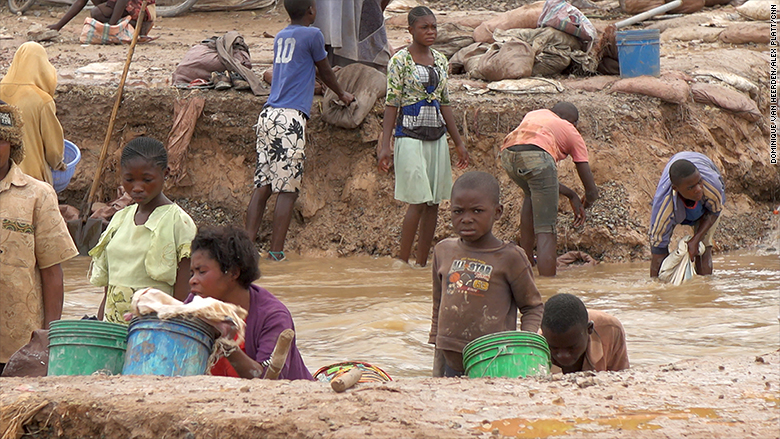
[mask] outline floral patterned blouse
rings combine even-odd
[[[386,105],[397,107],[409,106],[423,100],[429,101],[438,100],[441,105],[450,105],[447,83],[448,73],[448,59],[438,51],[431,49],[434,57],[434,65],[439,77],[438,87],[431,93],[427,92],[421,80],[411,53],[405,48],[397,52],[388,63],[387,74],[387,84]]]

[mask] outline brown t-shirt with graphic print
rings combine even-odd
[[[517,330],[517,310],[521,311],[521,330],[535,332],[539,329],[543,312],[543,302],[534,282],[531,266],[524,252],[514,243],[505,242],[497,248],[483,250],[473,249],[458,238],[450,238],[442,241],[435,247],[432,271],[433,283],[433,304],[432,321],[429,342],[444,351],[448,366],[460,372],[464,367],[457,360],[466,344],[481,336],[498,332]]]

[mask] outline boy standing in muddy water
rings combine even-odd
[[[274,42],[273,80],[269,97],[258,118],[256,147],[258,156],[254,182],[255,187],[248,207],[245,228],[251,240],[256,238],[268,199],[274,193],[278,193],[274,213],[272,234],[268,259],[280,261],[285,258],[283,249],[292,214],[293,206],[300,190],[305,156],[305,129],[313,101],[315,82],[315,69],[325,84],[334,91],[342,102],[349,105],[355,98],[341,88],[327,59],[324,38],[320,30],[310,26],[315,20],[317,12],[315,0],[284,0],[284,6],[292,23],[276,35]]]
[[[584,141],[577,129],[578,109],[571,103],[559,102],[550,110],[545,109],[532,111],[526,114],[519,126],[504,139],[500,155],[501,163],[510,178],[522,188],[524,195],[521,217],[520,244],[530,261],[534,260],[533,252],[535,241],[538,255],[537,264],[540,276],[556,276],[556,227],[559,193],[569,198],[574,214],[574,227],[584,224],[586,210],[599,196],[588,162],[588,152]],[[557,172],[557,162],[563,160],[570,155],[576,166],[577,172],[585,188],[585,195],[581,201],[576,192],[559,182]]]
[[[694,260],[697,274],[704,275],[712,275],[712,252],[713,238],[725,200],[725,186],[721,175],[712,160],[698,152],[681,152],[674,155],[667,164],[663,172],[653,199],[649,232],[651,248],[651,255],[650,277],[657,277],[663,261],[669,254],[668,248],[671,236],[676,225],[680,224],[693,226],[693,236],[688,243],[689,259]],[[705,245],[705,252],[699,256],[699,242]]]
[[[540,294],[534,282],[532,268],[525,254],[515,243],[501,241],[492,234],[492,226],[504,211],[500,201],[500,191],[497,179],[488,173],[475,171],[464,174],[453,185],[451,197],[452,228],[459,237],[442,240],[435,246],[432,270],[433,286],[433,300],[432,321],[429,342],[436,346],[433,370],[433,376],[461,376],[464,372],[462,349],[471,341],[483,335],[516,329],[518,308],[521,313],[521,331],[538,332],[544,308]]]
[[[52,186],[24,174],[18,166],[24,155],[22,144],[21,115],[18,109],[0,100],[0,373],[13,353],[30,341],[30,336],[35,329],[47,329],[51,321],[60,320],[63,304],[63,273],[60,263],[79,255],[58,208],[57,197]]]

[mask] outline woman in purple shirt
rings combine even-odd
[[[294,324],[290,313],[286,306],[268,291],[251,283],[260,276],[257,251],[244,230],[232,227],[200,228],[192,243],[190,288],[193,294],[212,298],[237,305],[247,310],[245,345],[231,352],[225,357],[229,365],[222,358],[212,371],[219,370],[218,374],[246,378],[260,378],[264,376],[270,358],[280,333],[286,329],[294,329]],[[292,380],[299,379],[313,380],[293,340],[288,357],[279,378]]]

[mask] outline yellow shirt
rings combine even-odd
[[[182,259],[190,257],[190,246],[197,230],[193,221],[185,211],[175,204],[159,206],[151,213],[145,224],[136,226],[134,218],[139,205],[133,204],[116,213],[97,244],[88,254],[93,257],[90,276],[90,282],[94,285],[108,287],[104,316],[105,320],[116,323],[127,324],[122,318],[124,313],[129,311],[133,293],[140,288],[152,287],[173,295],[177,274],[178,264]]]
[[[11,355],[29,341],[33,330],[43,328],[43,296],[40,273],[40,268],[47,268],[63,262],[79,254],[58,208],[57,197],[52,187],[26,175],[13,163],[6,177],[0,181],[0,363],[6,363]]]
[[[0,99],[20,110],[24,124],[22,128],[22,134],[25,156],[19,166],[23,172],[37,179],[52,184],[51,168],[57,168],[63,160],[64,142],[63,130],[56,116],[56,107],[53,99],[57,83],[56,71],[47,58],[46,51],[39,43],[28,42],[21,45],[17,51],[6,75],[0,82]]]

